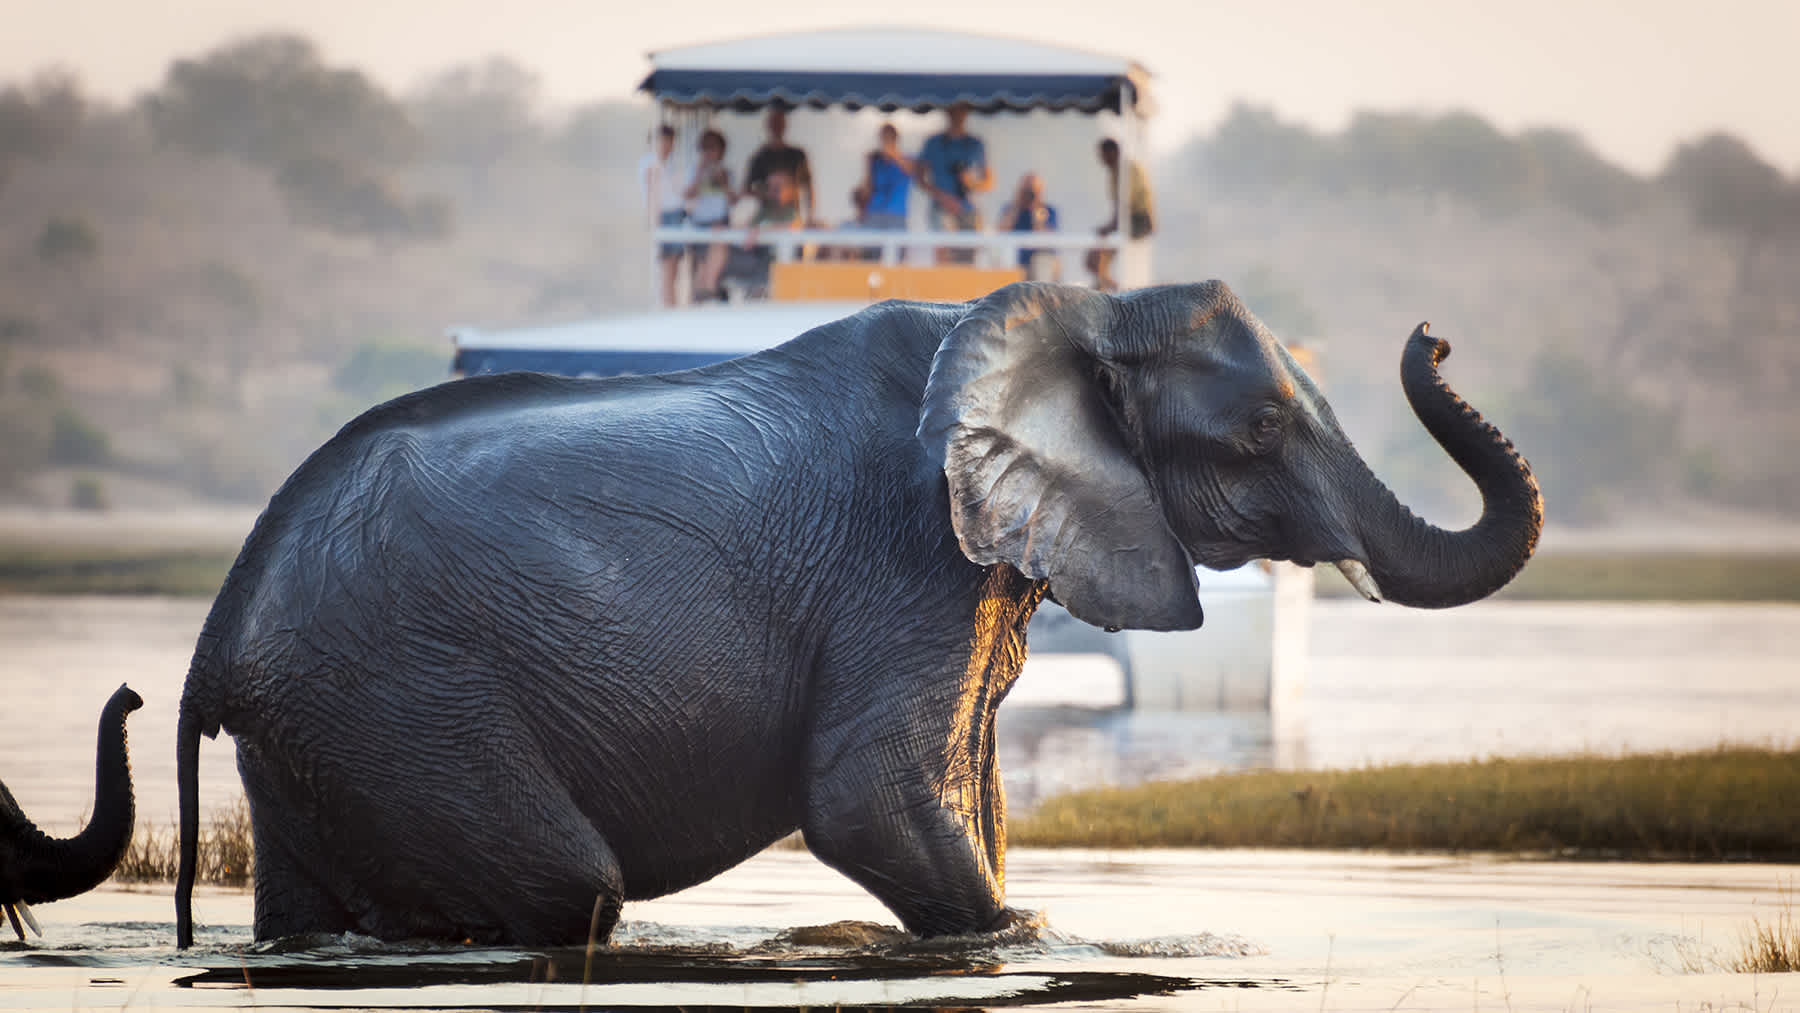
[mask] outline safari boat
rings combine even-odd
[[[1004,152],[989,133],[991,162],[1022,172],[1034,157],[1065,163],[1069,149],[1091,154],[1101,136],[1117,141],[1122,167],[1142,158],[1151,106],[1148,71],[1131,59],[1017,39],[918,29],[866,28],[827,30],[714,42],[654,52],[640,89],[654,99],[655,123],[675,127],[678,150],[691,150],[702,130],[717,129],[740,143],[731,162],[739,164],[755,140],[760,115],[772,106],[797,111],[816,179],[858,177],[857,156],[871,145],[880,115],[935,114],[967,103],[974,134],[998,131],[1017,142]],[[764,298],[663,308],[649,291],[650,309],[598,319],[523,328],[453,327],[454,370],[459,376],[523,369],[578,376],[639,374],[691,368],[767,348],[887,298],[965,302],[1028,276],[1020,250],[1046,254],[1064,266],[1096,248],[1112,252],[1114,277],[1123,289],[1154,282],[1151,240],[1070,225],[1058,232],[927,232],[917,193],[906,228],[879,232],[815,226],[757,233],[743,226],[656,225],[648,233],[647,257],[664,244],[765,243],[772,252]],[[1192,633],[1101,632],[1047,601],[1034,618],[1029,635],[1032,659],[1009,704],[1176,710],[1277,710],[1296,699],[1303,675],[1312,571],[1288,564],[1252,564],[1236,571],[1200,573],[1208,623]],[[1086,172],[1094,220],[1110,212],[1097,158]],[[826,260],[818,251],[849,246],[862,252],[855,260]],[[1111,207],[1128,207],[1127,172],[1120,171]],[[1059,679],[1051,671],[1105,671],[1106,678]],[[961,263],[938,263],[935,250],[962,250]],[[997,171],[995,191],[1004,194],[1006,173]]]

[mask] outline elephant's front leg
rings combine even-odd
[[[899,916],[908,931],[924,936],[992,931],[1006,926],[1013,915],[1004,904],[1004,796],[994,748],[994,694],[984,685],[945,718],[922,716],[916,699],[903,719],[891,713],[817,736],[804,827],[806,843],[816,856],[862,885]]]

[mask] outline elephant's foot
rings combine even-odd
[[[1026,910],[1005,906],[1001,910],[983,931],[990,934],[1009,937],[1015,935],[1031,938],[1035,938],[1047,924],[1047,919],[1041,911]]]
[[[963,936],[986,933],[1006,916],[1002,880],[988,858],[990,849],[971,833],[972,828],[959,815],[936,805],[898,806],[903,816],[872,812],[861,799],[836,811],[825,810],[805,827],[806,844],[818,858],[864,887],[899,917],[906,930],[918,937]]]

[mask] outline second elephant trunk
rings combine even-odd
[[[74,838],[54,839],[37,828],[14,804],[0,820],[0,903],[45,903],[78,895],[103,883],[119,864],[130,844],[135,821],[135,810],[126,739],[126,716],[143,705],[140,696],[122,685],[104,706],[99,723],[96,756],[96,784],[92,818]]]

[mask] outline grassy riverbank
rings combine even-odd
[[[1009,826],[1009,841],[1024,847],[1292,847],[1550,854],[1564,857],[1645,859],[1800,861],[1800,751],[1721,748],[1699,753],[1567,757],[1397,766],[1336,771],[1258,772],[1077,793],[1048,800]]]
[[[0,593],[165,595],[207,597],[216,594],[238,551],[236,544],[229,548],[56,545],[0,544]]]
[[[1800,602],[1800,553],[1687,552],[1548,551],[1540,553],[1519,577],[1495,597],[1518,600],[1564,600]],[[0,542],[0,593],[74,593],[209,596],[216,593],[238,550],[238,545],[161,547],[152,545],[37,544],[15,540]],[[1332,567],[1318,567],[1316,587],[1321,597],[1346,597],[1355,594]]]

